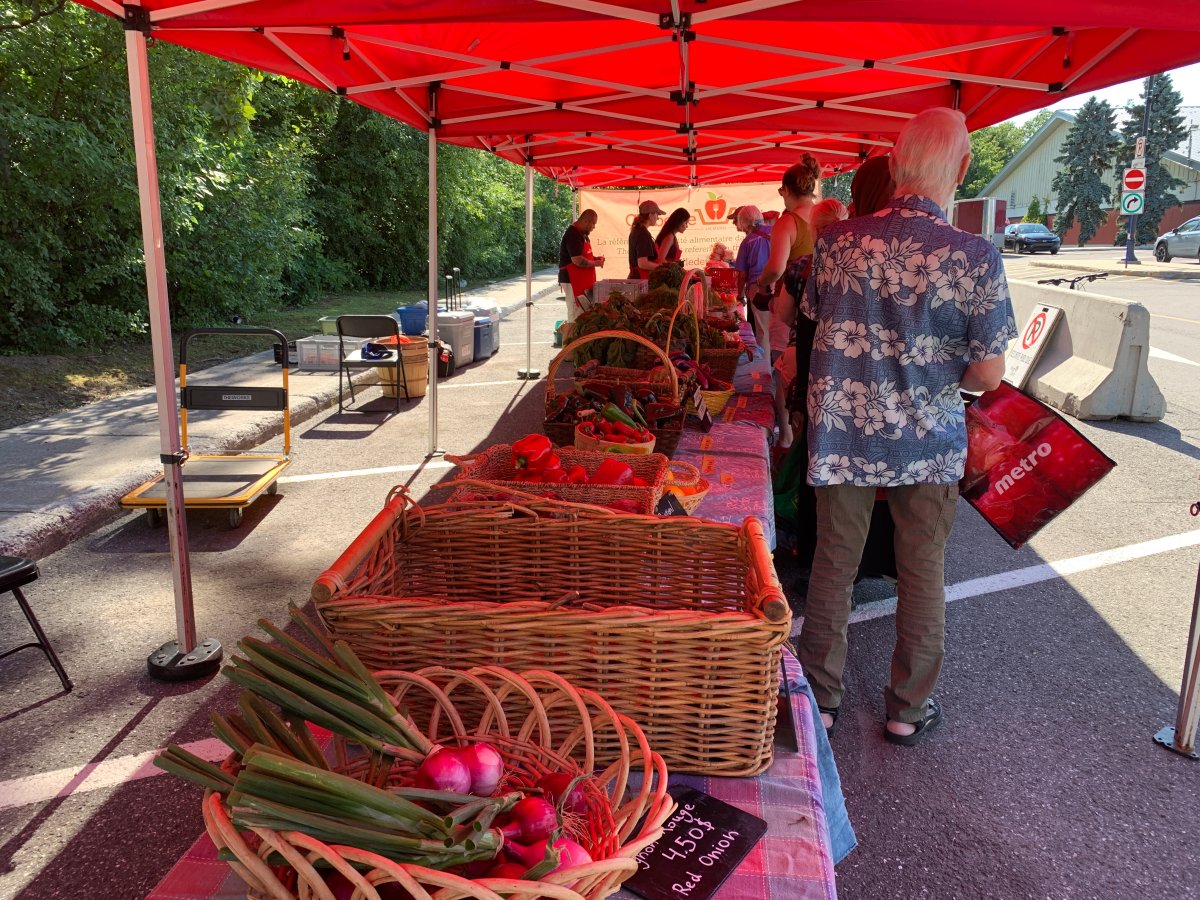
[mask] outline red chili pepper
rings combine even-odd
[[[516,467],[534,474],[540,473],[544,469],[554,445],[546,435],[536,434],[530,434],[516,442],[512,446],[513,460]]]
[[[613,457],[604,460],[592,475],[591,484],[622,486],[631,484],[634,477],[633,469],[626,463]]]

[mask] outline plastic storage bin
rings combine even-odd
[[[488,318],[476,316],[474,322],[474,356],[478,359],[486,359],[497,351],[495,336],[496,332],[495,324]]]
[[[414,305],[396,308],[395,312],[399,320],[402,333],[409,336],[419,336],[425,333],[426,328],[428,308],[426,302],[423,301]]]
[[[464,300],[464,309],[472,311],[477,319],[486,316],[492,322],[491,347],[487,355],[495,354],[500,349],[500,332],[501,310],[499,303],[488,298],[475,297]]]
[[[437,318],[439,337],[450,345],[454,354],[456,368],[461,368],[474,360],[474,329],[475,317],[473,313],[465,310],[439,312]]]
[[[311,337],[303,338],[296,341],[297,359],[296,368],[320,371],[337,371],[340,363],[340,348],[338,336],[317,335]],[[343,339],[347,352],[351,352],[367,341],[365,338],[347,338]]]

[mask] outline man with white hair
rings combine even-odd
[[[746,236],[739,247],[734,266],[738,273],[738,300],[746,303],[759,345],[767,350],[769,315],[766,304],[760,309],[754,303],[758,290],[759,277],[769,258],[771,229],[764,224],[762,214],[758,207],[753,205],[738,206],[735,217],[735,227]]]
[[[1006,344],[1017,334],[1000,254],[990,242],[952,227],[945,216],[971,159],[965,116],[946,107],[922,111],[904,126],[890,158],[897,193],[880,213],[832,224],[818,238],[801,311],[817,322],[808,385],[809,482],[816,492],[818,536],[798,650],[828,731],[834,731],[844,693],[843,678],[853,583],[862,554],[877,489],[884,489],[895,526],[898,606],[883,737],[906,747],[918,743],[942,718],[941,708],[931,697],[944,657],[944,548],[953,524],[966,453],[965,411],[959,392],[995,389],[1003,375]]]

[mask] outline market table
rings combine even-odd
[[[762,818],[768,823],[768,831],[715,896],[737,900],[783,897],[793,900],[831,900],[836,897],[833,843],[843,856],[854,846],[854,836],[846,817],[840,788],[824,734],[817,731],[814,702],[794,656],[785,651],[784,662],[797,747],[795,752],[776,748],[774,763],[766,772],[754,778],[672,776],[669,783],[689,785]],[[247,886],[218,855],[207,833],[198,839],[148,896],[147,900],[245,900]],[[631,900],[638,895],[623,890],[614,897]]]

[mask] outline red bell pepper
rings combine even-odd
[[[593,474],[590,483],[602,485],[622,486],[632,484],[634,473],[632,467],[613,456],[604,460]]]
[[[574,484],[585,484],[589,482],[589,478],[586,471],[582,465],[573,465],[566,471],[567,479],[567,483]]]
[[[512,444],[513,462],[518,470],[525,470],[532,474],[540,474],[545,468],[554,445],[546,435],[536,434],[531,434]]]
[[[560,457],[556,452],[551,452],[548,456],[544,466],[540,473],[540,480],[545,483],[558,483],[566,480],[566,474],[562,466],[562,462]]]

